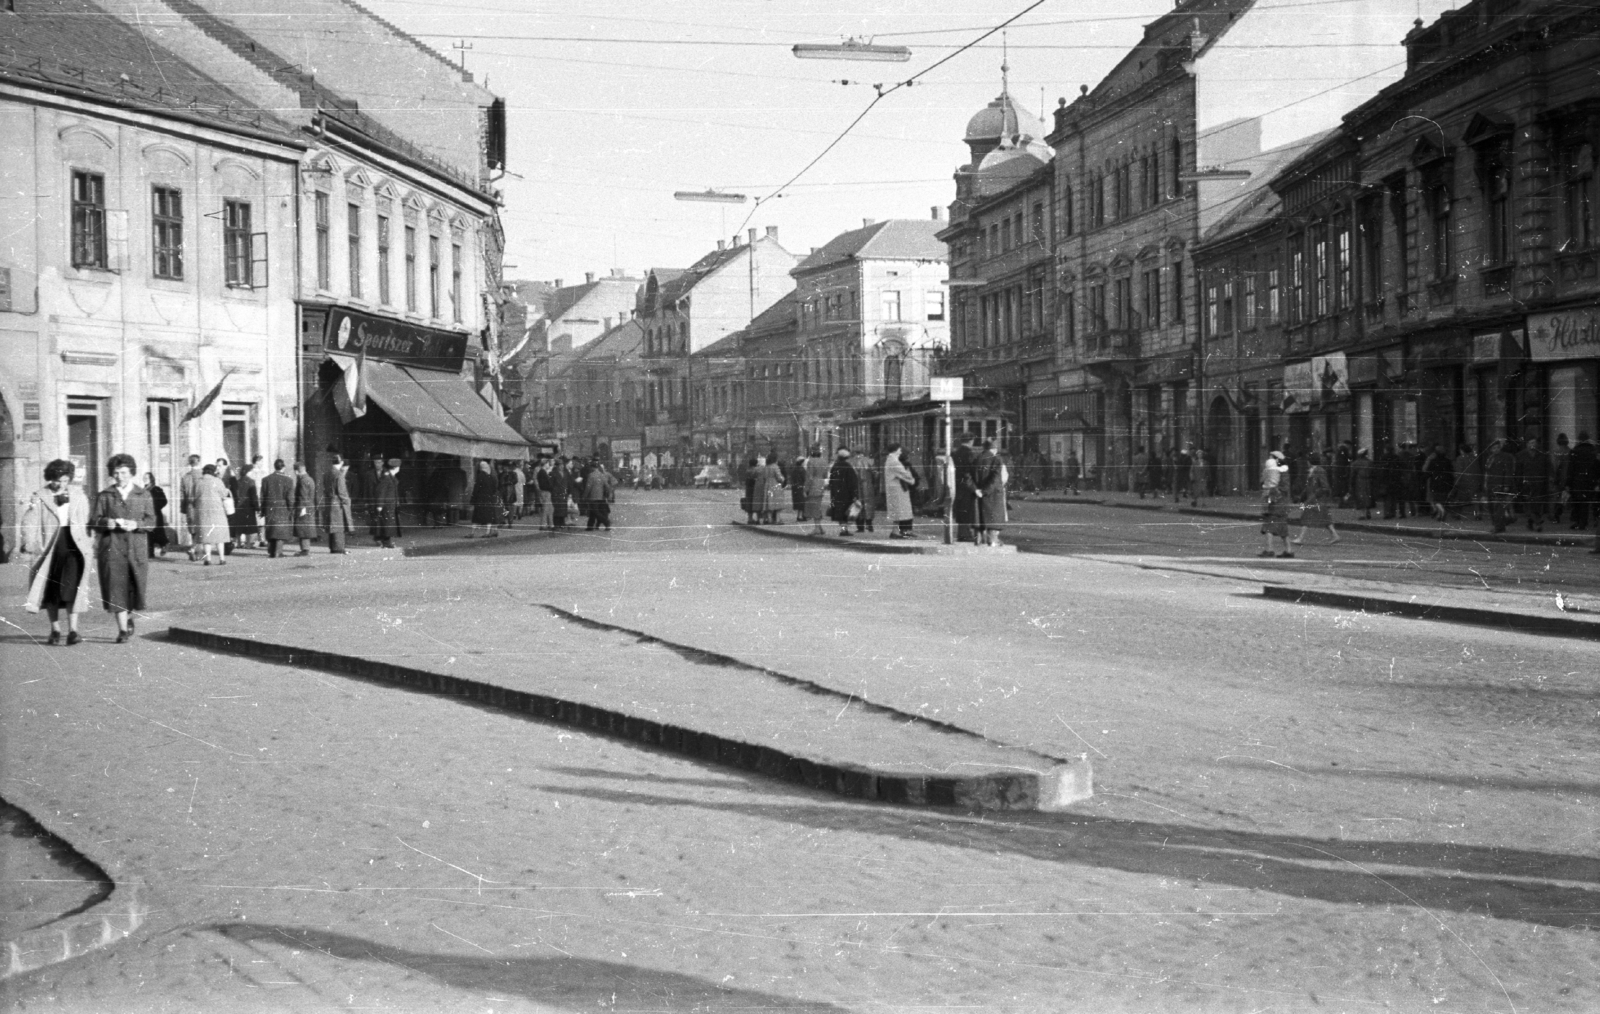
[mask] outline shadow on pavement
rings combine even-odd
[[[596,1004],[627,1010],[703,1012],[778,1011],[808,1014],[843,1012],[846,1008],[744,989],[726,988],[694,976],[598,960],[568,957],[507,959],[493,956],[478,957],[417,951],[385,945],[359,937],[313,929],[250,923],[224,923],[203,927],[241,944],[269,943],[313,949],[340,960],[381,963],[412,971],[461,989],[522,996],[534,1001],[576,1012],[596,1010]]]
[[[1582,795],[1600,795],[1600,783],[1444,774],[1395,770],[1338,767],[1338,768],[1292,769],[1303,775],[1310,777],[1334,777],[1417,782],[1477,789],[1499,789],[1529,792],[1559,792]],[[1282,771],[1284,766],[1237,758],[1218,760],[1218,765],[1268,771]]]
[[[876,807],[705,802],[625,791],[552,787],[548,790],[610,802],[698,808],[837,831],[884,835],[929,844],[1170,878],[1175,876],[1336,904],[1415,906],[1427,910],[1447,910],[1563,928],[1600,929],[1600,892],[1548,881],[1572,881],[1600,885],[1600,859],[1448,843],[1330,840],[1068,814],[990,817],[982,822],[941,821],[937,815]],[[1372,871],[1371,865],[1415,867],[1419,872]]]
[[[661,784],[670,784],[717,789],[743,788],[753,786],[755,779],[731,771],[725,778],[685,778],[660,775],[652,772],[631,773],[627,776],[619,776],[615,770],[582,767],[558,766],[541,769],[547,772],[575,777],[598,778],[613,780],[623,777],[628,779]]]

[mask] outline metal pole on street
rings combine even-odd
[[[955,492],[955,468],[953,460],[953,402],[964,400],[964,377],[930,377],[930,397],[943,403],[942,414],[945,458],[944,473],[945,504],[943,530],[944,544],[953,545],[953,503]]]

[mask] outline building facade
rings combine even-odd
[[[77,479],[90,494],[105,482],[105,463],[113,453],[128,453],[164,487],[175,487],[188,455],[244,461],[254,454],[293,456],[297,441],[294,208],[289,200],[307,144],[289,125],[264,114],[243,114],[252,105],[202,71],[109,17],[84,18],[81,4],[36,3],[4,16],[12,44],[0,65],[0,132],[12,142],[0,146],[0,177],[9,181],[0,203],[0,474],[0,510],[11,527],[49,459],[66,458],[78,464]]]

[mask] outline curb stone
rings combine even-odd
[[[1600,640],[1600,622],[1564,617],[1536,615],[1522,612],[1510,612],[1478,607],[1445,605],[1344,592],[1326,591],[1268,585],[1263,588],[1263,598],[1296,603],[1354,609],[1377,614],[1491,627],[1533,634]]]
[[[514,690],[474,680],[360,657],[269,643],[252,638],[172,626],[165,634],[169,640],[195,647],[277,663],[398,685],[415,692],[466,699],[478,705],[632,741],[697,760],[742,770],[850,798],[904,805],[980,809],[1054,811],[1093,796],[1092,769],[1086,757],[1075,763],[1056,763],[1047,771],[1008,771],[962,777],[930,777],[879,771],[858,765],[829,763],[580,702]]]
[[[914,540],[909,542],[889,542],[840,538],[832,535],[817,536],[796,527],[793,531],[783,530],[783,526],[757,525],[735,519],[729,523],[734,527],[755,532],[762,535],[825,548],[845,549],[860,552],[900,555],[973,555],[1010,554],[1018,552],[1017,546],[1008,543],[995,547],[979,546],[968,543],[945,544],[941,541]]]

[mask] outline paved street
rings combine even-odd
[[[156,564],[156,607],[132,646],[112,646],[106,617],[89,617],[86,643],[69,651],[37,644],[38,617],[6,612],[4,794],[148,902],[149,920],[126,941],[4,982],[13,1010],[906,1010],[945,1006],[994,1011],[1303,1010],[1586,1011],[1600,1004],[1597,925],[1595,644],[1268,602],[1245,570],[1191,562],[1252,541],[1226,524],[1167,542],[1160,554],[1110,544],[1143,518],[1131,510],[1023,505],[1017,516],[1065,517],[1017,540],[1055,540],[1053,552],[979,557],[886,557],[777,542],[729,527],[728,493],[627,491],[619,497],[616,532],[467,543],[465,552],[415,558],[376,550],[276,561],[240,554],[225,568]],[[998,744],[1093,762],[1097,794],[1059,814],[908,808],[852,801],[477,705],[337,675],[201,652],[162,639],[167,624],[254,630],[285,643],[340,641],[354,655],[533,681],[631,685],[648,658],[596,630],[552,627],[542,604],[970,730]],[[762,719],[756,676],[726,670],[725,714]],[[1395,562],[1423,550],[1357,534],[1350,557]],[[1485,551],[1505,574],[1523,566],[1528,547],[1489,545]],[[825,746],[827,719],[805,718],[789,734]]]

